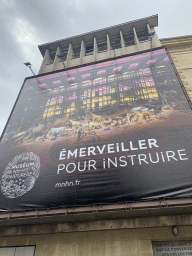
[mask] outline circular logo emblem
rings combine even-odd
[[[4,195],[8,198],[16,198],[23,195],[30,190],[31,190],[34,185],[35,182],[39,175],[40,171],[40,161],[39,157],[35,154],[31,152],[26,152],[14,157],[15,158],[11,161],[10,161],[5,170],[3,173],[1,180],[1,190]]]

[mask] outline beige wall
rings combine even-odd
[[[36,245],[36,249],[35,256],[105,256],[153,256],[152,245],[152,241],[171,241],[192,240],[192,214],[182,214],[184,215],[160,216],[154,216],[135,218],[131,218],[115,220],[105,220],[67,223],[34,225],[30,226],[6,227],[0,229],[0,247],[9,246],[15,246]],[[172,227],[176,225],[178,228],[178,236],[174,236],[172,232]]]
[[[164,39],[160,40],[162,45],[166,45],[169,51],[173,61],[185,87],[190,98],[192,101],[192,36],[186,36],[182,37]]]

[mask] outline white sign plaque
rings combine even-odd
[[[153,250],[154,256],[185,256],[192,255],[192,241],[173,241],[171,242],[153,242]]]

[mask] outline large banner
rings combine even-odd
[[[153,51],[108,61],[38,77],[39,78],[26,79],[3,136],[0,145],[0,177],[1,181],[0,206],[0,211],[16,211],[107,203],[111,203],[157,199],[165,197],[180,197],[192,195],[192,145],[191,141],[192,121],[192,112],[175,73],[165,49],[161,48]]]

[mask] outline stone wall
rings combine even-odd
[[[192,214],[181,214],[179,215],[155,216],[120,219],[114,220],[104,220],[62,223],[52,223],[47,224],[22,226],[8,227],[4,227],[0,229],[0,247],[17,246],[24,246],[35,245],[36,247],[35,256],[105,256],[153,256],[152,242],[157,241],[189,241],[192,237],[192,230],[191,226],[192,222]],[[173,226],[178,227],[178,236],[175,236],[172,231]]]
[[[163,39],[160,40],[162,45],[166,45],[169,51],[173,61],[182,81],[191,100],[192,100],[192,36],[182,36],[184,37],[179,37]]]

